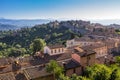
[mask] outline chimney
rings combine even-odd
[[[41,56],[39,57],[44,58],[44,54],[41,50],[40,55]]]

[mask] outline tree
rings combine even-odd
[[[120,67],[120,56],[116,56],[118,57],[115,57],[115,61],[119,64]]]
[[[43,51],[46,44],[44,40],[39,38],[35,39],[34,40],[31,44],[30,47],[31,51],[32,49],[33,55],[37,52],[39,51]]]
[[[58,80],[59,76],[63,73],[63,68],[60,66],[59,65],[56,61],[52,60],[47,64],[46,69],[46,71],[53,74],[54,78],[57,78]]]
[[[88,66],[85,72],[87,77],[88,77],[93,80],[109,80],[110,76],[112,72],[110,68],[105,65],[100,65],[96,64],[96,65],[89,67]]]
[[[11,47],[13,48],[8,48],[6,51],[6,52],[8,55],[8,57],[17,57],[22,56],[26,53],[26,49],[24,48],[19,48]]]
[[[79,80],[91,80],[91,79],[81,76],[79,76]]]
[[[70,80],[70,78],[69,77],[64,75],[65,74],[60,74],[59,76],[59,80]]]
[[[111,65],[110,68],[112,69],[112,73],[110,79],[108,80],[120,80],[120,69],[118,65],[114,64],[115,65]]]
[[[7,48],[7,44],[5,43],[0,42],[0,51],[6,49]]]
[[[75,74],[74,74],[70,77],[64,75],[63,71],[63,67],[60,66],[56,61],[52,60],[47,64],[46,69],[46,71],[53,74],[54,78],[54,80],[93,80],[91,79],[90,79],[84,76],[78,76]]]

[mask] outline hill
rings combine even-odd
[[[65,46],[65,42],[70,39],[77,38],[78,38],[85,35],[93,35],[91,34],[100,35],[107,35],[108,37],[108,34],[112,34],[112,36],[115,32],[113,28],[108,28],[108,26],[104,26],[100,24],[96,23],[90,23],[90,21],[86,21],[78,20],[75,21],[73,20],[69,21],[60,21],[62,22],[57,21],[51,22],[46,24],[36,25],[30,28],[26,27],[28,28],[23,28],[15,30],[1,31],[0,32],[0,51],[1,49],[0,54],[3,56],[8,56],[13,55],[14,51],[13,53],[14,50],[16,54],[17,50],[19,53],[19,50],[24,52],[26,51],[24,50],[29,51],[25,53],[30,53],[29,50],[30,52],[30,45],[34,39],[39,38],[40,38],[44,39],[47,44],[47,45],[56,44],[64,44]],[[23,55],[22,53],[21,55]],[[19,48],[21,49],[18,49]],[[10,53],[12,54],[9,54]]]
[[[73,34],[77,36],[80,36],[80,34],[74,33],[71,29],[60,24],[61,25],[55,25],[55,23],[49,23],[47,24],[37,25],[31,28],[23,28],[19,30],[5,31],[0,31],[0,42],[5,43],[9,45],[13,45],[20,44],[22,47],[29,48],[30,43],[36,38],[40,38],[45,39],[45,40],[47,43],[48,44],[54,44],[58,43],[62,44],[67,40],[71,38],[71,34]]]
[[[18,29],[18,26],[6,24],[1,24],[0,22],[0,30],[13,30]]]
[[[11,19],[2,19],[4,18],[0,19],[0,23],[3,24],[1,25],[0,26],[0,30],[7,30],[5,29],[9,30],[7,29],[13,29],[14,26],[14,29],[19,29],[25,27],[30,27],[40,24],[45,24],[53,20],[41,19],[30,19],[32,20],[24,19],[17,19],[19,20]],[[7,26],[2,26],[5,25]]]
[[[99,34],[104,33],[105,36],[105,33],[107,33],[111,34],[109,33],[110,31],[112,29],[108,29],[107,31],[109,32],[106,32],[106,30],[108,28],[104,26],[103,25],[94,23],[90,23],[90,21],[86,21],[78,20],[74,21],[72,20],[70,21],[60,21],[62,22],[56,21],[45,24],[37,25],[33,26],[35,27],[27,28],[22,28],[17,30],[7,31],[0,31],[0,42],[7,43],[9,45],[13,45],[20,44],[22,47],[29,48],[30,43],[36,38],[41,38],[46,40],[47,44],[54,44],[59,43],[61,44],[74,37],[79,37],[86,34],[91,34],[91,33],[95,34]],[[101,33],[101,29],[100,31],[99,28],[103,29]]]

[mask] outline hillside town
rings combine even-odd
[[[53,74],[46,72],[45,66],[49,63],[50,60],[56,60],[59,64],[60,66],[64,67],[64,73],[65,75],[70,77],[73,74],[82,75],[83,73],[83,72],[87,66],[91,66],[95,64],[104,64],[108,65],[116,63],[115,62],[115,56],[118,56],[120,51],[120,36],[117,34],[116,33],[114,28],[110,28],[104,27],[98,24],[95,24],[89,25],[89,22],[82,23],[76,24],[75,25],[73,20],[73,26],[69,25],[69,23],[72,24],[69,21],[67,25],[63,22],[60,23],[63,27],[64,26],[68,27],[75,32],[79,33],[80,32],[85,34],[85,35],[79,38],[75,38],[68,40],[67,40],[65,45],[59,44],[50,45],[46,45],[43,52],[36,52],[34,56],[19,57],[15,58],[14,57],[4,58],[0,58],[0,80],[48,80],[45,78],[49,78],[49,80],[54,80],[53,75]],[[59,25],[59,21],[58,23],[57,21],[49,25],[52,27],[55,27]],[[80,25],[78,24],[83,25],[83,27],[73,27]],[[85,28],[84,25],[88,25],[88,27],[85,26]]]
[[[0,0],[0,80],[120,80],[120,0]]]

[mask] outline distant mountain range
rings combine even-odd
[[[99,23],[103,25],[107,25],[114,24],[119,24],[120,26],[120,20],[118,19],[107,19],[103,20],[89,20],[94,23]]]
[[[51,21],[52,21],[54,20],[42,19],[32,19],[34,20],[30,19],[32,20],[26,19],[21,19],[17,20],[13,19],[0,19],[0,30],[9,30],[9,29],[13,30],[14,29],[18,29],[24,27],[31,27],[35,25],[41,24],[45,24]]]
[[[19,27],[14,25],[5,24],[1,24],[0,22],[0,30],[14,30],[19,29]]]
[[[106,26],[117,29],[120,29],[120,20],[118,19],[114,19],[116,20],[112,19],[106,20],[108,19],[104,20],[91,20],[91,22],[96,23],[102,24],[102,25]]]
[[[50,19],[17,19],[19,20],[13,19],[8,19],[0,18],[0,30],[7,30],[12,29],[10,30],[19,29],[25,27],[32,27],[36,25],[50,23],[48,22],[54,21],[56,20]],[[103,25],[106,25],[110,27],[120,28],[120,24],[119,26],[120,22],[120,20],[89,20],[93,23],[99,23]],[[57,20],[60,21],[64,21],[64,20]],[[66,21],[68,20],[65,20],[65,22]]]

